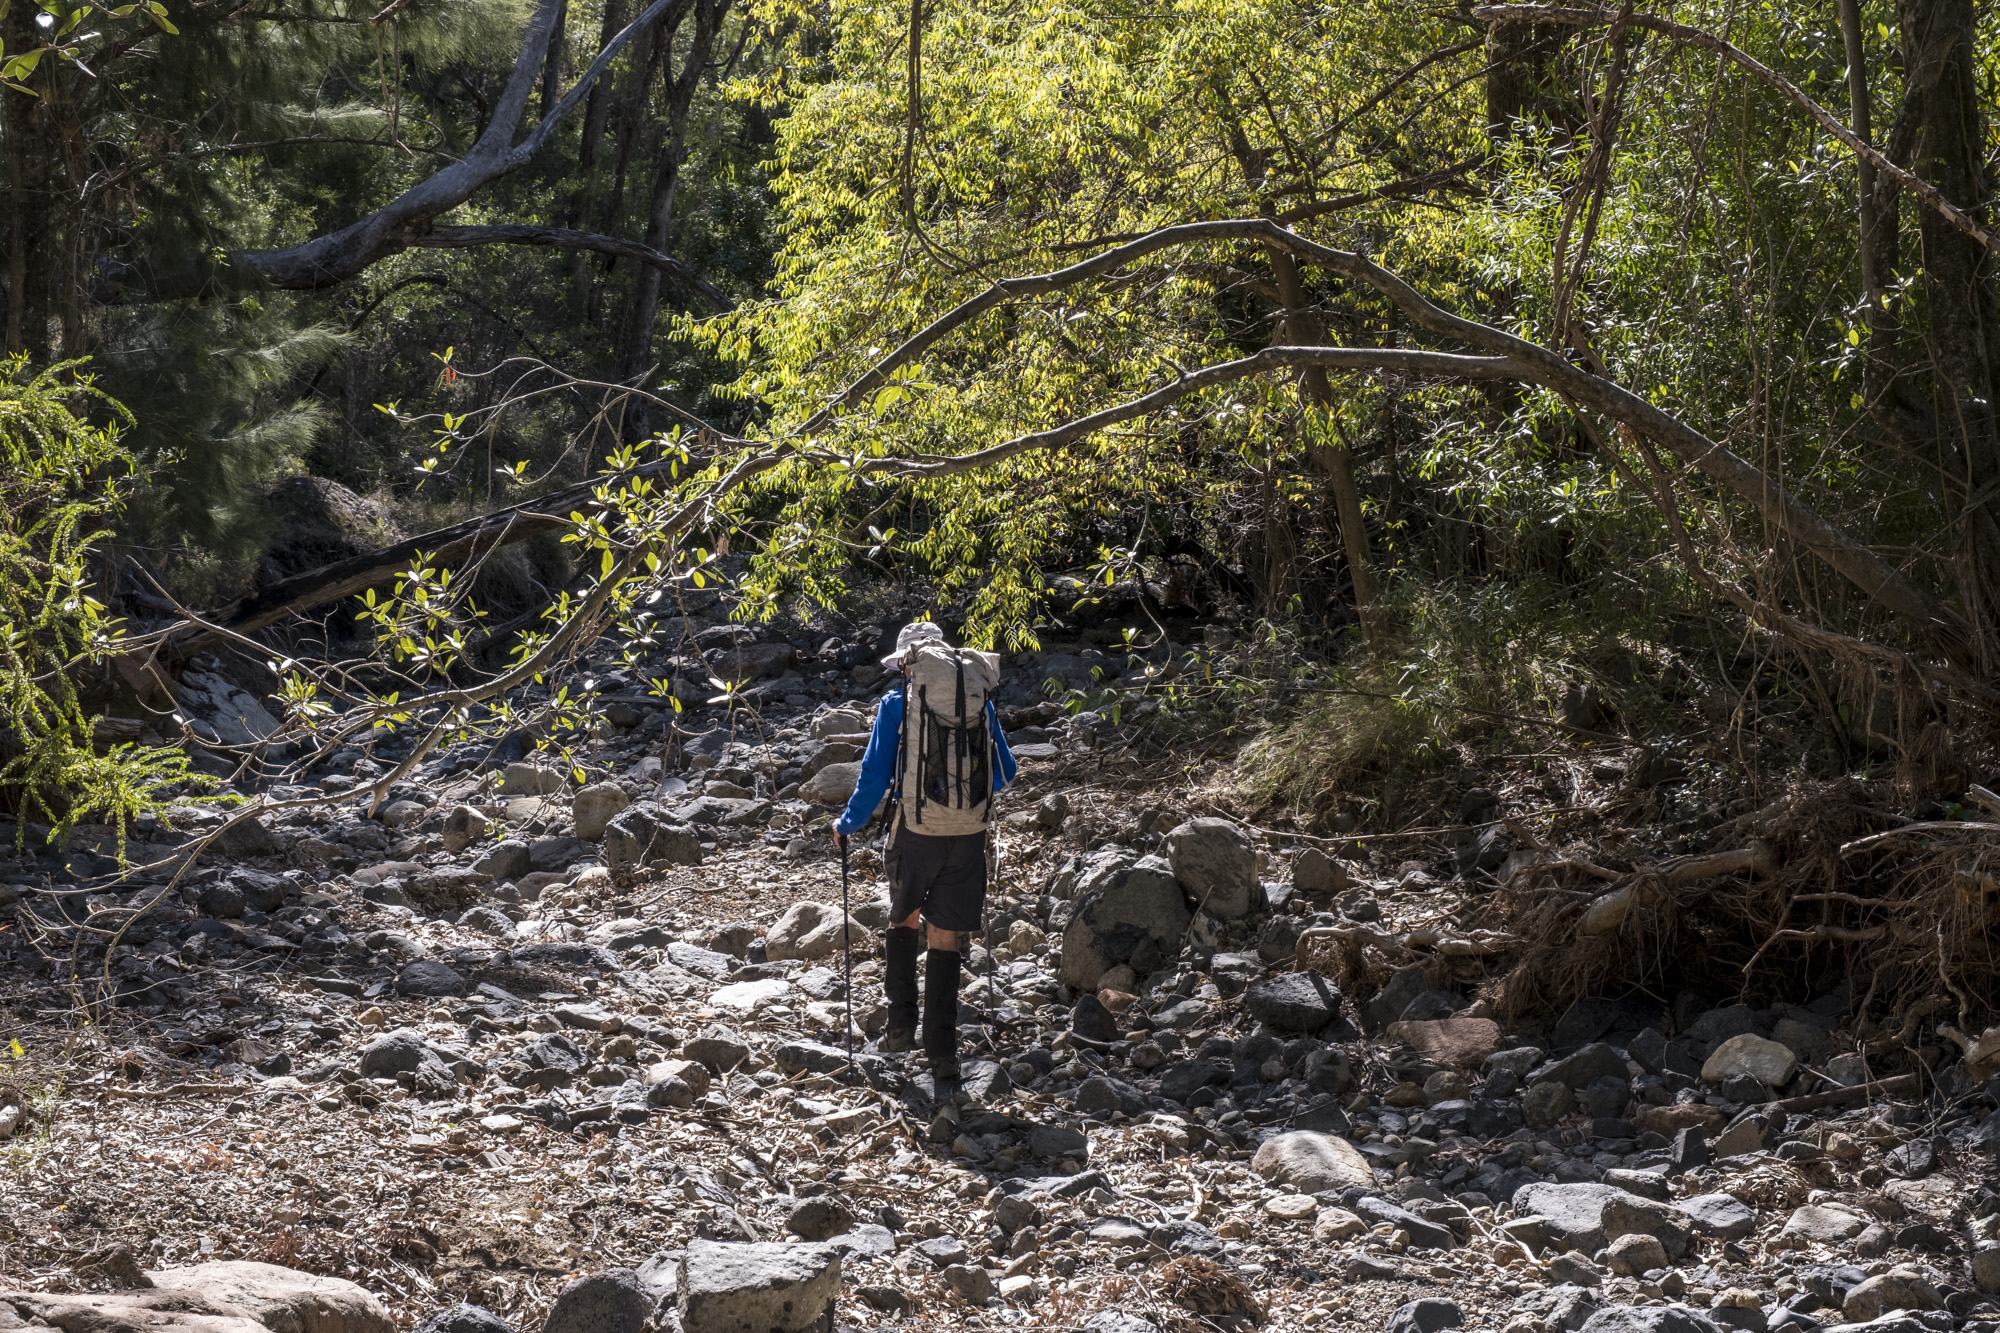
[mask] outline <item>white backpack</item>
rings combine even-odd
[[[909,831],[934,836],[953,836],[984,832],[990,819],[994,780],[994,752],[985,709],[999,682],[1000,659],[995,654],[929,642],[914,649],[907,665],[900,762],[901,793],[900,820]]]

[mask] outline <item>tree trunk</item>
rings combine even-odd
[[[667,126],[657,161],[644,244],[657,251],[665,242],[687,146],[687,125],[695,92],[709,62],[714,42],[728,8],[728,0],[703,0],[697,7],[690,46],[678,77],[673,74],[670,36],[663,64],[668,89]],[[648,266],[638,274],[630,322],[623,379],[627,382],[646,372],[652,363],[652,337],[658,309],[662,275],[660,268]],[[650,433],[650,417],[642,405],[627,423],[639,436]]]
[[[9,298],[6,328],[6,350],[10,353],[26,352],[36,364],[49,360],[49,314],[52,277],[57,267],[55,224],[55,162],[60,147],[51,99],[61,62],[47,58],[26,81],[38,96],[2,88],[11,175],[9,222]],[[1,27],[9,52],[31,51],[42,43],[34,21],[38,8],[18,2],[6,5]]]
[[[1359,489],[1354,473],[1352,452],[1343,445],[1309,447],[1312,461],[1326,476],[1333,498],[1365,643],[1373,650],[1381,645],[1384,629]],[[1307,301],[1294,256],[1280,248],[1267,247],[1284,311],[1282,334],[1286,342],[1297,347],[1323,344],[1324,333],[1307,309]],[[1333,409],[1333,394],[1324,368],[1310,366],[1301,377],[1307,399],[1330,413]]]
[[[2000,310],[1996,310],[1993,264],[1987,249],[1932,209],[1921,209],[1918,216],[1927,317],[1927,348],[1935,377],[1939,433],[1956,457],[1963,497],[1956,554],[1964,613],[1972,625],[1978,666],[1990,673],[2000,662],[2000,420],[1995,409],[1995,366],[2000,357]],[[1912,169],[1953,203],[1984,224],[1982,173],[1985,133],[1974,66],[1974,6],[1971,0],[1899,0],[1898,12],[1916,136]]]

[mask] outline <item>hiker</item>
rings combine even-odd
[[[901,678],[880,702],[854,793],[835,826],[835,843],[845,855],[850,837],[865,826],[886,793],[891,799],[884,859],[892,898],[885,950],[888,1020],[877,1049],[902,1052],[915,1047],[919,1013],[916,968],[919,918],[929,930],[923,1001],[923,1045],[940,1098],[958,1078],[957,1001],[964,953],[982,922],[988,875],[986,840],[994,793],[1013,781],[1018,768],[991,702],[1000,677],[997,655],[950,646],[936,623],[916,622],[903,627],[883,665]]]

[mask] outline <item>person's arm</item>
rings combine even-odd
[[[994,788],[996,792],[1011,784],[1016,778],[1018,771],[1018,762],[1012,751],[998,718],[995,706],[989,699],[986,707],[995,754],[994,775]]]
[[[887,792],[893,779],[903,712],[903,695],[900,689],[886,694],[880,702],[868,743],[863,755],[861,773],[847,806],[835,825],[836,832],[845,837],[863,828]]]

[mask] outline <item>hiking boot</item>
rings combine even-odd
[[[914,1014],[904,1026],[892,1022],[877,1040],[877,1050],[882,1053],[896,1053],[907,1052],[915,1049],[917,1044],[916,1021]]]

